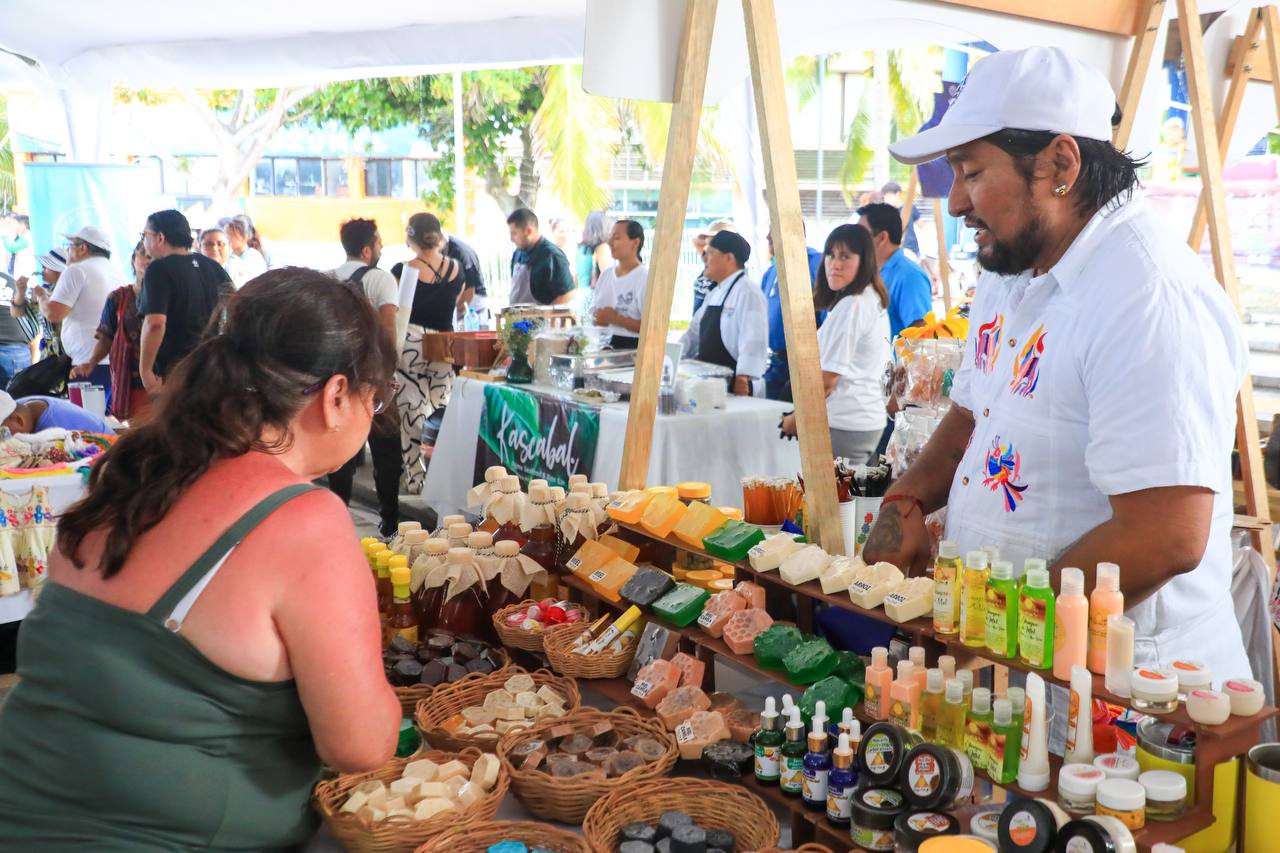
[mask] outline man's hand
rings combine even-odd
[[[49,293],[47,289],[42,286],[38,285],[31,288],[31,295],[38,301],[42,301],[49,298]]]
[[[597,326],[605,326],[615,324],[617,315],[615,310],[610,307],[602,307],[596,311],[594,321]]]
[[[96,365],[87,362],[77,365],[75,365],[70,372],[70,379],[80,379],[89,377]]]
[[[915,504],[899,501],[882,506],[878,519],[873,527],[863,548],[862,559],[869,565],[882,561],[892,563],[908,575],[917,574],[927,568],[931,555],[931,544],[923,515]]]
[[[782,435],[790,437],[797,437],[796,417],[794,413],[789,413],[784,415],[779,425]]]
[[[154,395],[161,391],[163,387],[163,378],[159,376],[152,371],[140,371],[140,375],[145,389],[149,394]]]
[[[732,388],[732,393],[737,396],[752,396],[752,383],[750,377],[739,375],[735,377]]]

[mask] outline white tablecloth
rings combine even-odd
[[[777,424],[789,405],[765,400],[730,396],[726,410],[705,414],[658,415],[655,422],[647,483],[651,485],[668,485],[687,480],[710,482],[714,502],[723,505],[742,506],[741,478],[754,475],[797,475],[801,467],[797,441],[779,439]],[[450,399],[428,470],[422,498],[439,515],[461,513],[466,508],[458,506],[473,483],[477,437],[483,407],[485,383],[460,377],[455,379]],[[601,406],[600,427],[592,478],[616,489],[620,473],[628,407],[626,402]],[[551,389],[528,386],[533,391],[556,393]]]
[[[83,479],[79,473],[72,473],[19,479],[0,479],[0,490],[12,494],[26,494],[35,486],[44,486],[48,488],[50,504],[55,514],[59,514],[82,496],[84,492]],[[16,595],[0,597],[0,624],[23,620],[32,607],[33,603],[30,590],[24,589]]]

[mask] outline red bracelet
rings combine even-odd
[[[882,507],[891,503],[898,502],[908,502],[918,510],[922,516],[925,516],[924,508],[922,503],[918,498],[908,495],[903,495],[892,495],[884,497],[882,501]],[[910,512],[909,508],[906,514]]]

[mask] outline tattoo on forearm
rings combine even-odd
[[[864,552],[893,554],[899,551],[903,544],[903,534],[900,514],[897,506],[892,504],[882,508],[877,521],[872,529],[864,546]]]

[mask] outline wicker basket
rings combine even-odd
[[[419,702],[415,712],[415,722],[432,749],[459,751],[472,747],[493,753],[499,738],[497,734],[453,735],[443,729],[443,724],[467,707],[483,705],[486,694],[501,687],[512,675],[527,674],[521,667],[511,667],[506,670],[487,675],[472,674],[455,683],[437,688],[427,700]],[[547,685],[566,699],[566,712],[572,712],[579,708],[581,701],[579,690],[573,679],[559,677],[546,670],[538,670],[531,673],[537,689]]]
[[[590,853],[585,840],[571,832],[543,823],[531,821],[484,821],[459,826],[434,837],[414,853],[486,853],[490,846],[504,840],[516,840],[524,842],[528,848],[550,851],[550,853]]]
[[[691,815],[700,826],[727,830],[735,835],[737,850],[761,850],[777,847],[780,837],[780,827],[772,811],[763,800],[740,785],[681,777],[679,785],[660,779],[621,786],[596,802],[587,813],[583,823],[583,829],[592,853],[613,853],[618,847],[617,836],[622,826],[639,821],[655,824],[664,812],[678,810]]]
[[[459,752],[426,752],[406,758],[393,760],[380,769],[366,773],[343,775],[318,783],[313,795],[313,803],[335,837],[352,853],[410,853],[429,839],[464,822],[485,822],[493,818],[509,786],[510,778],[500,766],[497,784],[485,797],[470,806],[444,812],[424,821],[397,819],[374,823],[360,816],[339,812],[352,788],[365,781],[377,780],[389,783],[400,777],[404,767],[411,761],[426,758],[438,763],[459,759],[470,768],[481,755],[479,750],[472,749]]]
[[[531,605],[536,605],[536,601],[526,600],[501,609],[493,615],[492,620],[497,635],[504,646],[530,652],[539,653],[543,652],[543,641],[548,631],[555,630],[558,626],[536,630],[528,630],[511,627],[505,623],[506,618],[517,611],[527,610]],[[583,610],[582,605],[572,604],[571,609]]]
[[[413,719],[417,706],[419,702],[429,697],[438,688],[428,685],[421,684],[408,687],[394,687],[393,689],[400,703],[403,717]],[[494,674],[505,672],[511,667],[511,655],[503,649],[495,646],[492,650],[502,663]]]
[[[784,850],[777,848],[770,848],[759,853],[835,853],[829,847],[813,842],[809,842],[801,845],[791,850]],[[856,853],[851,847],[851,853]]]
[[[576,825],[580,824],[590,807],[603,796],[624,785],[665,776],[674,766],[679,755],[676,739],[655,718],[642,716],[633,709],[624,707],[611,711],[602,711],[585,708],[559,719],[542,723],[526,730],[505,735],[498,743],[497,756],[511,779],[514,792],[532,814],[540,818]],[[667,746],[667,754],[661,759],[636,768],[618,778],[603,780],[584,780],[580,777],[558,778],[536,771],[515,770],[509,759],[511,750],[531,737],[543,738],[555,725],[566,724],[585,727],[604,721],[610,722],[622,738],[640,734],[648,735]]]
[[[576,638],[582,634],[582,625],[565,625],[548,631],[544,638],[544,651],[552,669],[561,675],[584,679],[620,678],[627,672],[634,657],[637,643],[633,643],[621,652],[604,652],[588,655],[573,654],[572,649]]]

